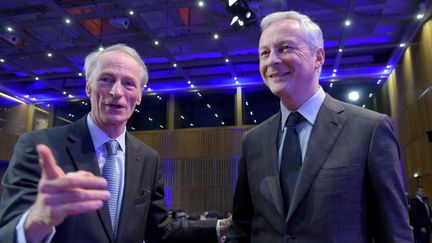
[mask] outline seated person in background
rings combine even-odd
[[[178,209],[173,212],[173,218],[178,221],[184,220],[188,219],[189,216],[188,215],[185,211],[181,209]]]
[[[207,215],[207,219],[219,219],[221,218],[221,214],[219,212],[215,211],[209,211]]]

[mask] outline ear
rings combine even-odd
[[[322,66],[323,66],[325,59],[325,53],[323,48],[318,48],[317,52],[316,53],[316,58],[315,67],[318,68]]]
[[[142,99],[142,95],[143,91],[141,89],[139,93],[139,98],[137,100],[136,105],[140,105]]]
[[[85,88],[87,97],[90,97],[91,96],[91,92],[92,90],[91,86],[87,80],[86,85],[86,90]]]

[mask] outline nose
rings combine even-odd
[[[109,93],[114,97],[117,97],[122,95],[124,90],[123,91],[123,87],[120,81],[115,81],[117,82],[114,82],[111,88]]]
[[[272,65],[281,63],[281,60],[278,53],[277,52],[272,50],[273,51],[270,51],[268,59],[269,63],[269,65]]]

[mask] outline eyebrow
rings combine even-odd
[[[113,77],[117,77],[116,76],[113,72],[109,71],[103,71],[96,77],[101,77],[105,75]],[[126,78],[126,79],[131,80],[135,80],[133,81],[139,82],[139,79],[134,77],[133,75],[124,74],[122,80]]]

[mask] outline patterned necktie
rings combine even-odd
[[[117,155],[117,149],[119,145],[116,140],[110,140],[104,144],[105,148],[105,164],[102,172],[103,176],[108,182],[108,190],[110,193],[110,197],[108,201],[108,204],[111,221],[114,236],[116,235],[117,223],[117,208],[119,189],[119,170],[117,164],[116,153]]]
[[[302,164],[302,158],[300,144],[296,128],[296,125],[302,117],[301,113],[295,112],[291,112],[285,124],[286,131],[282,151],[281,161],[280,168],[280,182],[285,209],[285,216],[288,212],[290,205],[300,169]]]

